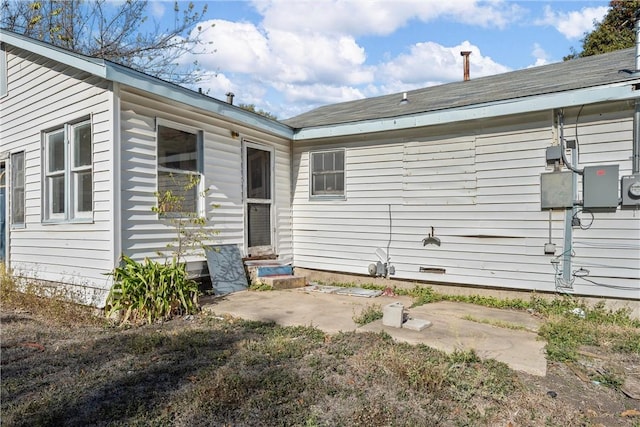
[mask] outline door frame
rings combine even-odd
[[[246,256],[274,255],[277,253],[276,243],[277,227],[275,220],[275,206],[276,202],[275,193],[275,147],[244,139],[242,141],[242,180],[243,202],[244,232],[244,244]],[[270,153],[270,163],[269,167],[270,179],[270,199],[253,199],[248,197],[248,176],[247,153],[248,148],[265,151]],[[270,204],[270,210],[269,214],[270,224],[270,235],[271,245],[267,246],[261,246],[249,247],[249,230],[248,205],[251,203],[255,203]],[[265,203],[264,200],[270,200]]]
[[[3,262],[6,268],[8,265],[8,244],[9,240],[8,235],[9,231],[8,222],[8,165],[8,157],[0,155],[0,165],[3,165],[0,169],[0,182],[4,183],[4,185],[0,185],[0,192],[4,193],[0,197],[2,200],[0,204],[0,208],[2,211],[0,214],[3,220],[0,224],[1,229],[0,238],[2,241],[2,252],[0,252],[0,262]]]

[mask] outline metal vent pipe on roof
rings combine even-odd
[[[463,75],[464,81],[466,81],[470,80],[470,68],[469,55],[473,52],[469,51],[461,51],[460,54],[463,58]]]
[[[233,105],[233,100],[234,96],[235,96],[233,92],[229,92],[227,93],[226,94],[226,99],[229,104]]]

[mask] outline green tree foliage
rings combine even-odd
[[[595,25],[595,29],[591,32],[586,34],[582,42],[582,49],[579,53],[574,51],[569,55],[564,58],[565,60],[580,57],[585,57],[632,47],[635,45],[635,36],[634,27],[636,15],[640,9],[640,0],[612,0],[609,5],[609,10],[607,14],[601,22]]]
[[[152,211],[158,214],[160,220],[165,221],[175,232],[175,239],[165,246],[171,252],[171,256],[179,262],[185,262],[185,256],[205,249],[206,244],[219,232],[208,227],[206,215],[202,216],[197,212],[190,212],[186,205],[186,199],[185,195],[190,193],[194,189],[199,189],[200,179],[189,175],[187,183],[179,181],[176,176],[172,176],[174,190],[167,190],[163,192],[156,192],[157,206],[152,207]],[[209,189],[198,191],[198,197],[206,198]],[[168,255],[159,251],[158,255]]]
[[[277,120],[277,116],[269,112],[265,111],[261,109],[256,109],[256,106],[253,104],[238,104],[239,107],[248,111],[250,111],[268,118],[275,120]]]
[[[172,12],[174,16],[173,25],[165,28],[150,20],[146,14],[149,6],[147,0],[126,0],[117,2],[106,0],[0,0],[0,26],[5,29],[79,53],[115,62],[163,79],[181,84],[193,83],[198,80],[199,70],[197,62],[185,66],[179,62],[184,55],[202,53],[205,43],[202,39],[203,27],[196,26],[207,10],[207,5],[198,10],[192,2],[174,2]]]

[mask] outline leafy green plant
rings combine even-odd
[[[171,262],[160,263],[147,258],[142,262],[138,262],[123,254],[122,264],[113,271],[114,284],[107,299],[107,316],[110,317],[118,313],[122,314],[121,323],[124,324],[130,320],[137,321],[144,320],[149,323],[170,318],[173,314],[187,314],[194,313],[197,309],[198,286],[196,282],[188,278],[185,265],[173,258]]]
[[[122,313],[122,323],[144,319],[149,323],[169,318],[175,314],[188,314],[197,311],[198,284],[189,278],[186,269],[185,256],[196,250],[202,250],[211,236],[217,233],[208,226],[206,216],[201,215],[198,209],[193,210],[193,200],[188,201],[186,195],[191,195],[200,187],[200,178],[190,174],[186,179],[170,175],[172,182],[171,189],[161,192],[156,192],[157,205],[151,208],[153,212],[157,213],[160,220],[164,221],[175,230],[175,238],[166,245],[169,253],[157,252],[161,256],[165,256],[164,264],[147,258],[142,262],[138,262],[123,254],[121,266],[116,268],[111,274],[115,283],[108,297],[107,316],[111,317],[116,313]],[[206,197],[207,190],[198,192],[198,197]]]
[[[166,190],[162,192],[156,192],[157,205],[152,207],[152,211],[158,214],[159,218],[164,221],[175,230],[175,236],[172,242],[167,243],[166,247],[171,252],[171,256],[178,259],[178,261],[184,261],[184,257],[191,251],[204,248],[207,240],[219,232],[208,227],[206,217],[197,212],[193,212],[188,205],[185,194],[191,194],[193,189],[198,189],[200,185],[200,179],[190,174],[186,182],[180,182],[175,176],[169,175],[172,182],[172,188],[179,188],[181,191]],[[198,191],[198,197],[205,197],[209,190]]]
[[[361,326],[383,318],[383,313],[380,304],[373,304],[367,306],[361,311],[359,315],[354,315],[352,319],[357,324]]]

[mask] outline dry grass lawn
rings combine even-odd
[[[3,291],[0,311],[2,330],[1,367],[1,424],[7,426],[294,426],[369,426],[581,426],[585,425],[640,426],[640,401],[625,396],[616,385],[608,386],[577,376],[576,364],[550,363],[547,378],[537,378],[511,371],[506,365],[493,361],[480,361],[472,351],[447,355],[429,348],[395,343],[385,334],[351,333],[330,336],[310,327],[286,327],[201,314],[136,328],[118,328],[79,306]],[[607,350],[608,366],[640,366],[640,354]]]

